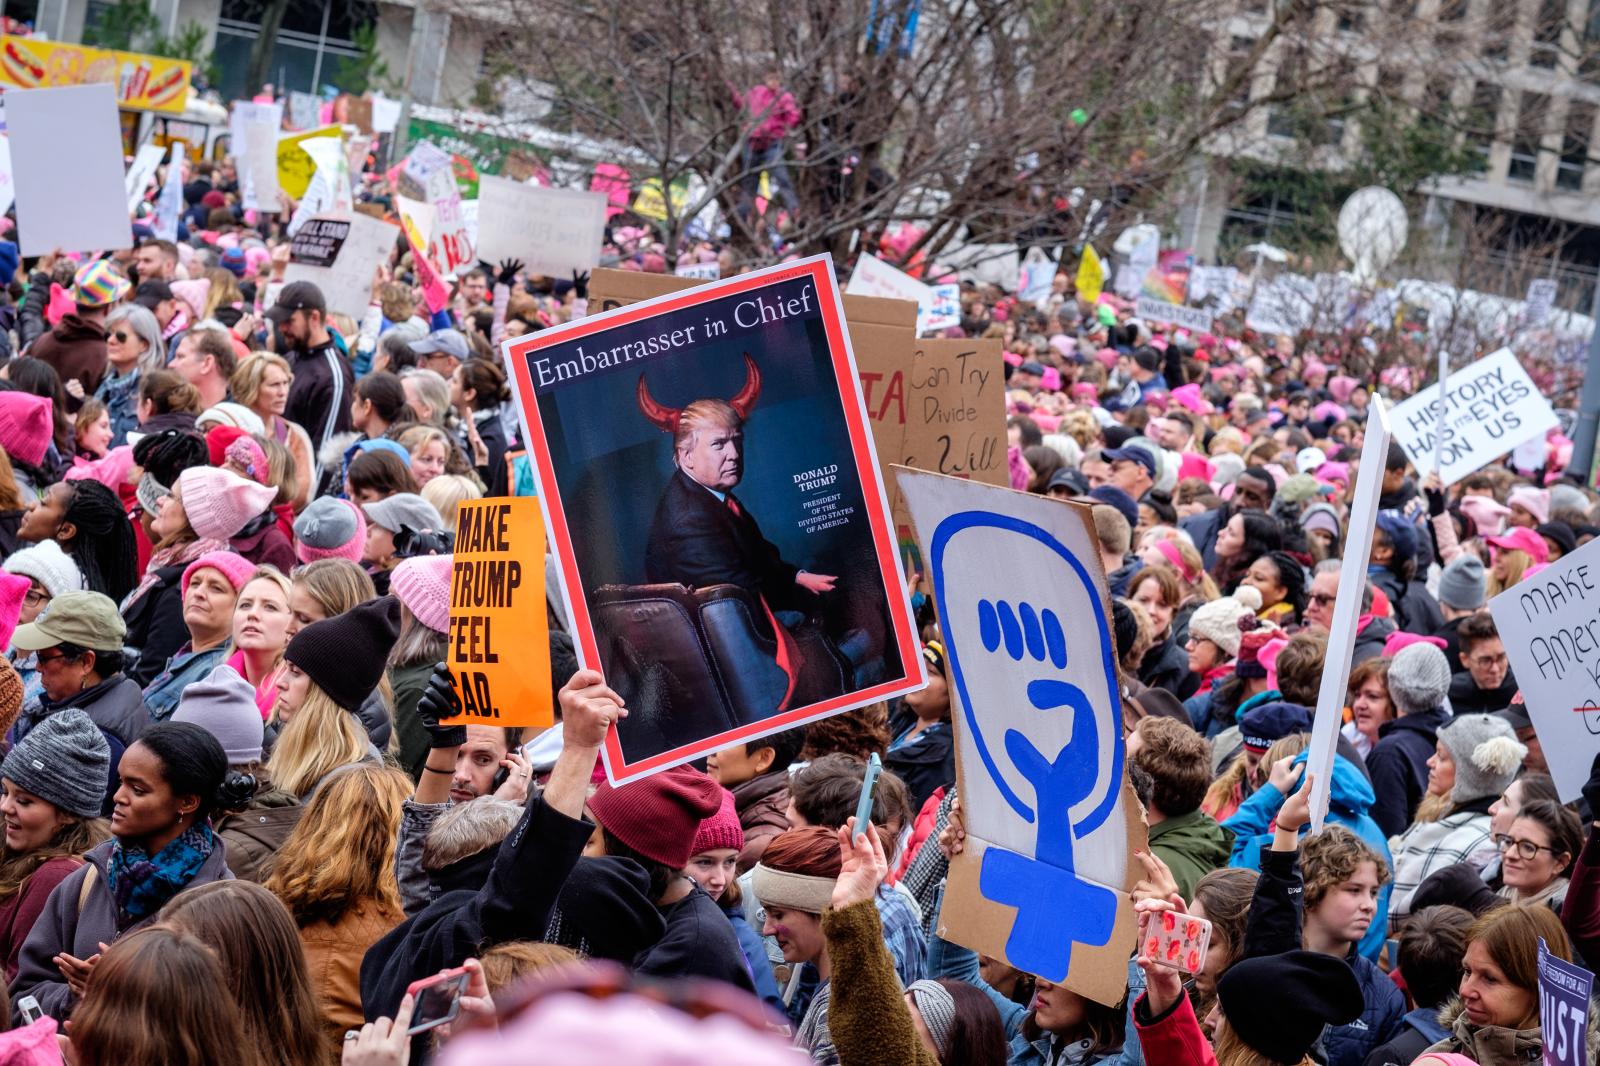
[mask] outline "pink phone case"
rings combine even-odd
[[[1203,966],[1211,934],[1211,923],[1204,919],[1172,911],[1164,911],[1154,917],[1146,930],[1145,954],[1158,965],[1190,973],[1197,973]]]

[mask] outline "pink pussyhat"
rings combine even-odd
[[[1190,383],[1171,390],[1170,397],[1174,401],[1193,413],[1203,415],[1211,412],[1211,406],[1201,394],[1200,386],[1196,383]]]
[[[6,572],[0,572],[0,650],[8,648],[13,634],[19,622],[21,609],[32,584],[31,579],[25,575]]]
[[[116,491],[128,481],[130,473],[134,465],[133,448],[130,444],[111,449],[103,458],[91,460],[80,456],[74,457],[72,468],[65,473],[63,480],[93,479]]]
[[[1327,387],[1329,392],[1338,403],[1342,404],[1347,403],[1354,390],[1360,383],[1358,379],[1347,375],[1337,375],[1328,380]]]
[[[43,460],[51,445],[53,437],[52,417],[53,405],[51,400],[16,390],[0,392],[0,446],[10,456],[32,466],[38,466]]]
[[[1430,644],[1442,650],[1446,650],[1448,646],[1444,638],[1420,635],[1404,631],[1396,631],[1386,639],[1382,653],[1385,657],[1392,657],[1406,647],[1416,644],[1423,643]]]
[[[1180,481],[1187,478],[1196,477],[1200,478],[1209,484],[1214,475],[1215,471],[1213,464],[1203,456],[1198,454],[1185,452],[1180,456],[1178,475]]]

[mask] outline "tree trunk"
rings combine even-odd
[[[268,0],[261,16],[259,34],[252,46],[246,77],[243,96],[247,98],[255,95],[268,80],[274,46],[290,0]]]

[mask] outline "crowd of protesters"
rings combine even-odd
[[[1136,954],[1121,1001],[1103,1004],[941,938],[947,872],[965,845],[944,645],[931,601],[912,575],[929,685],[915,694],[719,751],[707,761],[613,788],[597,766],[602,738],[628,710],[599,673],[579,669],[559,611],[549,613],[558,725],[547,731],[441,724],[460,708],[445,659],[455,510],[462,501],[511,492],[518,427],[497,342],[586,314],[586,278],[535,278],[513,261],[464,272],[445,306],[430,309],[398,247],[359,322],[332,311],[315,284],[282,282],[288,248],[278,222],[244,213],[232,166],[198,167],[178,243],[135,225],[136,248],[99,259],[0,257],[11,268],[0,374],[0,941],[8,998],[0,1061],[145,1066],[568,1062],[1183,1066],[1513,1066],[1541,1057],[1538,947],[1593,968],[1600,954],[1600,758],[1581,804],[1560,802],[1486,601],[1600,534],[1600,494],[1559,477],[1572,443],[1552,434],[1540,470],[1491,465],[1443,490],[1391,448],[1363,586],[1339,586],[1369,397],[1398,385],[1346,375],[1337,349],[1254,335],[1233,321],[1201,335],[1138,320],[1122,300],[1077,298],[1064,275],[1039,307],[987,286],[963,285],[961,333],[1004,341],[1011,486],[1088,507],[1110,593],[1129,773],[1150,827],[1134,901],[1142,923],[1182,911],[1213,923],[1209,953],[1187,976]],[[1326,828],[1309,836],[1307,751],[1336,598],[1361,600]],[[458,1018],[413,1035],[411,983],[457,967],[468,975]],[[662,272],[667,258],[646,232],[620,225],[608,233],[608,262]],[[851,820],[871,754],[885,765],[867,826]],[[782,128],[745,151],[780,161]]]

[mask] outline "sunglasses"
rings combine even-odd
[[[116,330],[111,333],[120,343],[126,343],[130,338],[130,334],[120,330]]]
[[[40,653],[36,655],[36,664],[41,669],[45,666],[51,663],[62,660],[69,660],[77,657],[61,653],[50,655]]]

